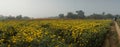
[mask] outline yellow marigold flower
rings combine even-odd
[[[10,45],[9,43],[7,47],[10,47]]]
[[[32,37],[28,37],[27,36],[26,41],[30,42],[34,39]]]
[[[59,47],[59,45],[54,46],[57,47]]]
[[[45,32],[46,36],[48,33],[49,32]]]

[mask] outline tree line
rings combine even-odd
[[[58,15],[59,18],[63,18],[74,19],[113,19],[115,17],[120,18],[120,15],[115,15],[108,13],[107,14],[104,12],[101,14],[94,13],[88,16],[85,16],[85,12],[81,10],[76,11],[76,14],[75,14],[72,12],[68,12],[67,15],[61,14]]]
[[[26,19],[30,19],[30,17],[26,16],[19,15],[15,16],[9,15],[10,16],[6,16],[0,15],[0,20],[12,20],[16,19],[14,20]]]

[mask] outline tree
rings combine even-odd
[[[102,14],[104,17],[105,13],[105,12],[103,12]]]
[[[72,13],[73,12],[68,12],[67,16],[65,17],[69,18],[74,19],[78,16],[77,15]]]
[[[17,17],[16,15],[16,19],[22,19],[22,15],[18,15]]]
[[[10,20],[11,19],[15,19],[15,17],[10,15],[6,18]]]
[[[64,18],[64,14],[59,14],[59,18]]]
[[[105,15],[105,17],[110,19],[115,17],[111,14],[109,13]]]
[[[119,16],[118,14],[114,16],[118,18],[116,19],[120,18],[120,15]]]
[[[26,16],[25,16],[21,19],[30,19],[30,17]]]
[[[1,15],[0,16],[0,20],[6,19],[5,18],[5,16]]]
[[[103,15],[94,13],[95,14],[93,14],[87,17],[94,19],[103,19],[105,17]]]
[[[84,12],[81,10],[77,11],[76,11],[78,19],[79,18],[85,18]]]

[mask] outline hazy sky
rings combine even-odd
[[[120,14],[120,0],[0,0],[0,14],[8,16],[8,15],[12,15],[15,16],[21,14],[24,16],[37,17],[45,17],[56,16],[60,13],[62,13],[66,14],[68,12],[75,12],[77,10],[82,10],[87,13],[84,14],[88,15],[94,13],[100,13],[105,12],[115,14]]]

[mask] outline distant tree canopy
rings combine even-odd
[[[64,18],[64,14],[59,14],[60,19],[61,18]]]
[[[84,12],[81,10],[75,12],[77,13],[75,14],[71,12],[68,12],[66,16],[63,15],[65,14],[59,14],[59,18],[69,18],[74,19],[85,18]]]
[[[77,11],[76,11],[78,19],[79,18],[85,18],[84,12],[81,10]]]
[[[115,16],[116,18],[116,16],[109,13],[107,14],[106,15],[104,11],[102,14],[97,14],[95,13],[91,15],[86,17],[86,18],[97,19],[113,19]]]
[[[16,19],[22,19],[22,15],[18,15],[17,17],[16,15]]]
[[[77,16],[71,12],[68,12],[67,16],[66,17],[66,18],[70,18],[75,19]]]
[[[7,16],[0,15],[0,20],[11,20],[18,19],[16,20],[25,19],[30,19],[30,17],[24,16],[24,17],[21,15],[16,16],[16,17],[11,15]]]
[[[68,12],[66,16],[63,14],[59,14],[59,18],[64,18],[77,19],[86,19],[84,18],[89,19],[114,19],[112,18],[116,17],[120,18],[120,15],[114,15],[109,13],[107,14],[104,12],[103,12],[100,14],[94,13],[88,16],[85,16],[85,15],[84,11],[80,10],[76,11],[76,14],[75,14],[71,12]]]

